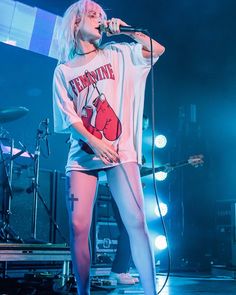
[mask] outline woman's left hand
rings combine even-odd
[[[120,30],[120,26],[129,26],[125,22],[118,18],[112,18],[111,20],[107,20],[104,25],[108,28],[107,35],[108,36],[116,35],[121,34]],[[122,34],[126,34],[124,33],[122,32]]]

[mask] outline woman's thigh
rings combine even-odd
[[[72,171],[67,173],[66,186],[66,201],[69,218],[70,223],[82,227],[88,226],[89,228],[91,222],[92,216],[93,207],[96,194],[97,184],[98,175],[96,171],[88,171],[84,172],[78,171]]]
[[[134,225],[138,222],[144,223],[144,202],[143,193],[138,164],[133,162],[131,163],[125,163],[106,170],[107,178],[110,189],[116,203],[119,209],[121,217],[123,221],[126,225]]]

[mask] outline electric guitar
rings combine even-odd
[[[161,166],[157,167],[154,168],[155,173],[158,172],[162,171],[168,173],[174,170],[174,169],[190,165],[194,167],[198,167],[203,165],[204,161],[204,159],[203,161],[204,156],[200,154],[201,155],[194,155],[189,157],[188,160],[177,162],[172,164],[168,163]],[[140,171],[141,177],[143,177],[152,174],[153,170],[152,168],[143,166]]]

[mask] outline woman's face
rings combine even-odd
[[[87,12],[80,17],[78,17],[78,21],[76,23],[76,34],[77,38],[82,40],[85,41],[92,42],[101,39],[101,33],[99,29],[99,26],[103,20],[101,12],[97,10],[93,9],[88,9]]]

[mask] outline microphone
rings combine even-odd
[[[45,124],[46,130],[46,135],[50,135],[49,126],[49,118],[46,118],[43,123]]]
[[[48,135],[52,135],[51,134],[49,130],[49,118],[46,118],[43,122],[43,123],[45,126],[45,135],[46,145],[48,156],[49,156],[51,152],[50,153],[50,148],[48,139]]]
[[[140,28],[131,26],[122,26],[122,24],[119,28],[120,32],[141,32],[146,33],[148,32],[147,29]],[[112,33],[109,28],[110,27],[106,27],[104,24],[100,24],[98,28],[99,29],[101,33],[108,33],[112,34]]]
[[[49,118],[46,118],[46,119],[40,122],[39,127],[37,131],[38,131],[38,134],[43,134],[45,133],[44,137],[45,135],[49,135],[51,134],[49,130]],[[45,130],[42,130],[42,126],[43,126]]]

